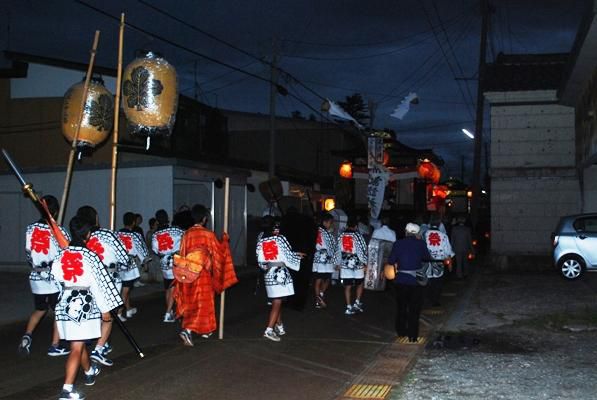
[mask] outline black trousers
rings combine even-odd
[[[422,286],[416,285],[412,285],[396,284],[396,298],[397,304],[395,325],[397,336],[408,336],[409,339],[416,340],[419,335],[419,319],[422,306],[424,289]]]
[[[439,306],[441,298],[441,293],[443,286],[444,275],[438,278],[432,278],[428,279],[427,292],[427,296],[432,306]]]

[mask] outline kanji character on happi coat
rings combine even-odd
[[[339,264],[340,270],[340,279],[344,287],[344,293],[346,304],[345,315],[351,315],[364,310],[364,306],[362,302],[362,298],[364,287],[364,282],[365,270],[367,263],[367,245],[363,236],[358,229],[358,218],[352,214],[348,219],[345,231],[340,234],[336,251],[337,252],[336,259]],[[352,287],[356,286],[355,300],[352,304]]]
[[[136,214],[127,211],[123,216],[123,221],[124,227],[118,231],[118,237],[123,244],[129,256],[129,260],[126,269],[120,271],[120,277],[122,281],[122,296],[126,310],[126,317],[120,311],[118,316],[123,322],[128,318],[132,318],[137,312],[137,308],[131,305],[130,295],[135,283],[140,277],[139,267],[149,260],[149,251],[142,236],[133,230],[136,222]]]
[[[279,227],[277,222],[273,219],[269,221],[269,226],[264,226],[263,234],[257,243],[256,249],[257,261],[260,268],[265,272],[264,279],[267,295],[272,304],[268,319],[268,323],[263,335],[267,339],[275,341],[281,341],[280,337],[286,333],[282,319],[282,301],[289,296],[294,294],[293,280],[288,269],[299,271],[301,259],[305,255],[302,253],[294,252],[285,236],[279,234]]]
[[[31,353],[32,335],[39,322],[49,310],[53,312],[58,299],[59,288],[51,274],[52,263],[60,249],[59,245],[50,227],[45,220],[42,219],[29,225],[26,230],[25,245],[26,256],[31,268],[29,279],[31,291],[33,295],[35,308],[29,319],[25,332],[20,341],[18,350],[22,355],[27,356]],[[51,345],[46,353],[50,356],[59,356],[66,355],[70,352],[59,343],[59,336],[55,323],[54,325]],[[46,204],[51,215],[56,219],[59,209],[59,202],[54,196],[46,195],[42,199]],[[65,237],[69,238],[68,234],[64,229],[60,228]]]
[[[427,293],[432,306],[440,306],[440,297],[443,284],[444,269],[444,261],[448,266],[451,272],[451,258],[456,254],[453,252],[448,235],[440,230],[440,226],[441,220],[436,216],[431,219],[428,230],[424,234],[424,239],[430,255],[433,260],[427,269],[428,284]]]
[[[93,251],[100,259],[103,265],[107,270],[115,285],[119,293],[122,291],[122,283],[119,272],[128,269],[128,254],[124,245],[113,231],[99,227],[99,217],[97,211],[92,207],[87,205],[79,208],[76,215],[84,220],[92,226],[90,237],[86,244],[87,249]],[[112,328],[111,314],[107,313],[102,316],[102,334],[90,356],[91,359],[105,366],[112,366],[114,362],[106,357],[112,351],[112,347],[108,342]]]
[[[110,274],[103,265],[99,256],[85,247],[91,233],[93,226],[82,218],[76,216],[71,220],[69,225],[72,237],[70,244],[59,252],[52,266],[52,275],[63,287],[59,302],[56,308],[56,317],[59,333],[61,338],[70,342],[71,352],[67,360],[64,386],[60,398],[84,398],[74,390],[74,383],[80,365],[85,373],[85,384],[92,385],[95,381],[95,376],[99,374],[99,366],[90,363],[90,359],[85,344],[87,340],[99,338],[101,334],[101,328],[102,316],[121,306],[123,302]]]
[[[193,333],[200,334],[205,337],[209,337],[216,329],[214,294],[219,293],[238,282],[232,261],[228,236],[224,233],[222,241],[218,240],[214,232],[206,228],[209,212],[203,205],[194,205],[191,211],[195,224],[184,233],[179,254],[184,257],[195,252],[201,252],[205,261],[197,279],[191,282],[174,281],[173,295],[176,306],[176,316],[182,319],[182,331],[178,334],[185,346],[193,346]]]
[[[158,227],[151,237],[151,244],[153,252],[159,256],[164,283],[164,287],[166,299],[166,311],[164,315],[163,322],[171,323],[175,321],[175,316],[173,311],[174,301],[172,293],[172,285],[174,280],[173,269],[173,255],[179,251],[181,244],[182,237],[185,233],[182,229],[176,226],[169,226],[169,220],[167,212],[162,209],[156,212],[155,217],[158,223]]]
[[[331,276],[334,271],[336,263],[336,238],[333,232],[333,227],[334,217],[329,213],[324,213],[320,218],[321,220],[317,232],[315,247],[315,252],[313,258],[314,287],[315,297],[315,308],[323,308],[327,307],[325,300],[325,294],[330,282]]]

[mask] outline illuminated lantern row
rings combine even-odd
[[[417,168],[418,175],[422,178],[428,180],[434,183],[438,183],[441,177],[441,173],[438,167],[433,163],[427,160],[420,162]]]
[[[123,107],[128,123],[128,131],[132,134],[137,134],[149,137],[170,135],[174,126],[178,102],[178,93],[177,76],[174,67],[159,54],[152,52],[144,52],[142,56],[135,59],[124,69],[122,90],[123,96]]]
[[[105,87],[103,81],[99,78],[91,78],[89,84],[76,146],[80,152],[86,148],[93,148],[105,140],[112,130],[114,113],[114,101],[113,96]],[[81,111],[81,105],[84,88],[84,82],[80,82],[69,88],[64,97],[62,111],[62,132],[65,137],[70,143],[74,140]]]
[[[344,161],[340,166],[339,171],[340,176],[347,179],[351,179],[353,177],[352,164],[352,163],[348,161]]]

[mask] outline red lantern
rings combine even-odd
[[[420,162],[417,168],[417,171],[420,177],[431,181],[434,183],[438,183],[441,177],[441,173],[439,169],[436,165],[426,159],[425,161]]]
[[[390,163],[390,156],[387,150],[384,150],[383,155],[383,165],[386,166]]]
[[[347,179],[351,179],[353,176],[352,167],[352,163],[348,161],[344,161],[340,166],[339,171],[340,176]]]

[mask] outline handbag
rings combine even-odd
[[[174,277],[178,282],[185,283],[193,283],[199,277],[200,273],[204,268],[209,269],[211,266],[211,259],[207,250],[204,246],[199,247],[186,255],[186,251],[183,240],[181,247],[180,254],[175,254],[173,258],[173,273]]]

